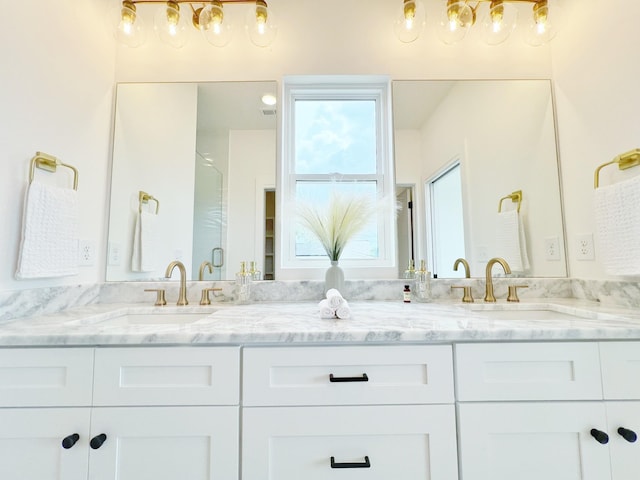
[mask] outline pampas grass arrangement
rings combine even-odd
[[[331,195],[328,203],[324,209],[319,209],[314,205],[303,203],[298,205],[298,217],[302,225],[318,239],[331,261],[338,261],[343,252],[346,245],[354,236],[366,227],[371,220],[377,209],[376,205],[369,196],[340,194],[334,191]]]

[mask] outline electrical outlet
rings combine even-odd
[[[79,257],[78,264],[81,266],[93,266],[95,262],[95,242],[90,240],[80,240],[79,245]]]
[[[593,234],[589,233],[587,234],[581,234],[576,236],[577,260],[595,260]]]
[[[108,247],[108,266],[119,266],[121,263],[121,247],[120,243],[114,242],[109,242]]]
[[[477,256],[477,261],[480,262],[486,262],[489,260],[488,255],[488,250],[487,246],[483,245],[481,245],[477,247],[477,252],[476,250]]]
[[[545,257],[546,261],[559,261],[561,258],[559,243],[559,237],[548,237],[544,239]]]

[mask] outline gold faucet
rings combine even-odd
[[[203,281],[204,279],[204,271],[206,267],[208,267],[209,273],[212,274],[213,272],[213,266],[210,261],[205,261],[201,263],[199,270],[199,281]]]
[[[165,273],[165,278],[171,278],[172,270],[177,266],[179,270],[180,274],[180,284],[179,297],[177,303],[177,305],[181,306],[188,305],[186,283],[186,271],[184,266],[182,262],[176,260],[171,262],[168,266]]]
[[[494,293],[492,275],[492,268],[494,264],[499,263],[503,267],[505,274],[510,274],[511,270],[509,266],[505,260],[501,258],[496,257],[489,260],[486,267],[486,285],[484,301],[487,302],[496,302],[496,297],[495,299]]]
[[[465,270],[465,278],[470,278],[470,267],[467,261],[463,258],[457,258],[453,266],[454,271],[457,271],[459,265],[461,264],[464,266]]]

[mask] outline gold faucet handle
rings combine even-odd
[[[456,289],[454,288],[459,288],[463,289],[463,295],[462,302],[467,303],[473,303],[474,301],[472,294],[471,287],[472,286],[470,286],[451,285],[451,290]]]
[[[209,295],[209,292],[216,291],[220,291],[223,289],[221,288],[204,288],[202,291],[201,299],[200,301],[200,305],[210,305],[211,303]]]
[[[148,292],[157,292],[155,306],[162,306],[166,305],[165,293],[165,289],[146,289],[143,291]]]
[[[512,285],[508,286],[508,294],[507,301],[510,302],[520,302],[519,298],[517,294],[517,289],[520,288],[528,288],[528,285]]]

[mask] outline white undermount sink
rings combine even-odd
[[[149,325],[188,324],[193,323],[207,316],[207,313],[197,313],[190,312],[186,313],[129,313],[113,317],[104,321],[110,324],[127,325]]]
[[[188,325],[193,324],[207,317],[216,311],[215,309],[207,309],[203,311],[177,312],[173,310],[163,311],[137,311],[131,309],[123,311],[117,311],[110,314],[97,315],[78,320],[67,322],[71,325],[131,326],[156,325],[160,326],[179,325]]]
[[[504,320],[572,320],[594,318],[598,318],[598,314],[594,312],[584,311],[576,311],[560,305],[548,304],[517,304],[471,304],[463,306],[467,309],[481,316],[489,319]]]

